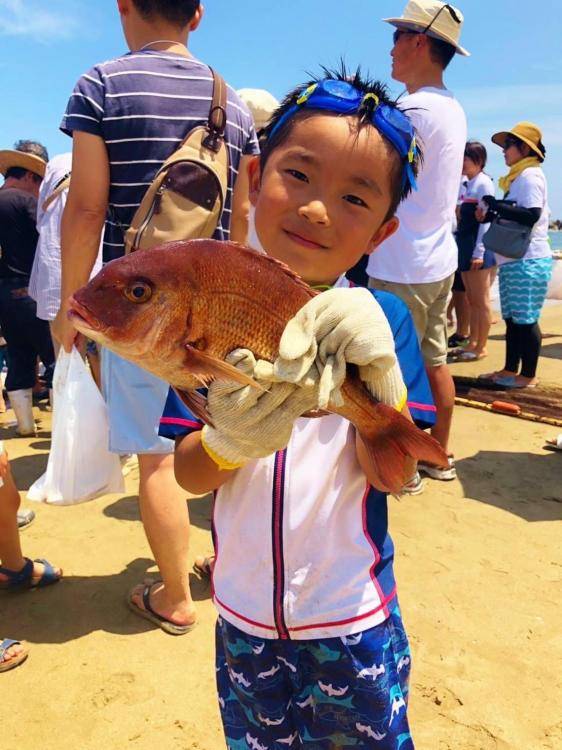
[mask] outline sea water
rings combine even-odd
[[[550,239],[551,245],[553,250],[558,251],[562,250],[562,231],[549,231],[548,234]]]

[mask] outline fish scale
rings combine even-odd
[[[256,382],[223,360],[236,348],[250,349],[258,360],[276,361],[281,336],[288,321],[317,293],[287,267],[275,259],[235,243],[210,240],[194,240],[173,243],[131,254],[107,264],[98,275],[73,296],[70,315],[79,331],[174,386],[195,414],[208,422],[203,397],[193,391],[214,379],[229,380],[256,387]],[[393,408],[375,401],[359,378],[355,367],[350,365],[342,389],[343,407],[329,405],[328,410],[353,422],[367,447],[374,470],[384,486],[397,494],[405,483],[404,464],[407,456],[438,465],[447,465],[447,456],[439,444]]]

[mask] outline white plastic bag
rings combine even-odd
[[[31,500],[60,505],[71,505],[91,500],[103,494],[124,492],[124,485],[119,456],[108,451],[108,421],[105,403],[91,375],[77,350],[73,348],[70,354],[61,349],[56,365],[53,381],[54,400],[51,449],[46,472],[30,488],[27,497]]]

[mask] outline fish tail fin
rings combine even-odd
[[[399,494],[404,484],[410,478],[404,476],[404,462],[407,457],[444,467],[448,464],[448,456],[440,444],[432,437],[390,406],[379,403],[376,407],[378,414],[387,424],[386,428],[380,430],[380,421],[372,422],[372,427],[362,428],[359,432],[368,450],[374,472],[389,491],[394,494]]]

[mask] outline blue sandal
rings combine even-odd
[[[0,573],[6,576],[7,580],[0,582],[0,590],[6,590],[15,591],[23,589],[29,589],[40,588],[57,583],[61,579],[61,574],[57,573],[51,563],[44,559],[40,559],[32,560],[28,558],[24,558],[26,562],[23,568],[19,571],[14,571],[0,566]],[[41,577],[37,582],[33,582],[34,561],[44,565],[44,571]]]
[[[11,639],[5,639],[0,642],[0,673],[14,668],[26,660],[29,654],[28,652],[20,641]],[[24,649],[19,655],[5,659],[5,656],[8,649],[15,645],[22,645]]]

